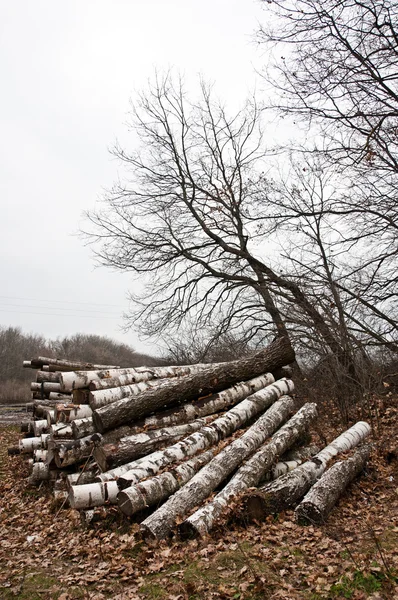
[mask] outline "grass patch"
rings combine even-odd
[[[348,599],[352,598],[356,590],[365,592],[369,594],[375,593],[381,589],[383,580],[385,579],[385,575],[382,573],[375,573],[365,574],[361,571],[355,570],[352,575],[352,577],[344,576],[339,583],[333,585],[330,591],[333,597],[341,596]]]

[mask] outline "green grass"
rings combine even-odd
[[[352,577],[344,576],[339,583],[333,585],[330,591],[333,597],[341,596],[344,598],[351,599],[356,590],[361,591],[371,594],[380,590],[385,576],[383,573],[374,573],[366,574],[356,569],[353,573]]]

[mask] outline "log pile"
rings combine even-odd
[[[317,416],[317,406],[313,402],[298,406],[292,396],[294,386],[288,365],[294,361],[294,353],[287,338],[278,338],[262,351],[250,357],[225,363],[162,367],[119,368],[115,365],[99,365],[41,357],[24,362],[24,367],[38,369],[32,386],[33,418],[18,447],[9,449],[9,455],[22,454],[30,465],[29,485],[52,485],[56,499],[80,512],[89,520],[98,507],[117,506],[122,514],[140,520],[143,537],[163,539],[177,529],[182,536],[206,535],[231,508],[247,520],[263,518],[267,514],[294,505],[305,496],[296,510],[297,520],[322,522],[350,481],[363,469],[370,450],[370,446],[361,446],[352,457],[328,469],[331,460],[339,453],[355,448],[370,434],[368,423],[359,422],[323,449],[301,446]]]

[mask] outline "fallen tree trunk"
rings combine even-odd
[[[357,450],[352,457],[334,464],[321,477],[312,487],[295,510],[296,520],[301,523],[322,524],[335,504],[346,488],[351,482],[364,468],[371,450],[371,445],[365,445]]]
[[[265,410],[282,395],[290,392],[295,388],[290,380],[281,380],[253,394],[207,426],[189,436],[183,440],[164,450],[150,456],[144,465],[140,464],[138,471],[130,466],[133,462],[118,468],[127,471],[119,474],[118,485],[122,489],[137,482],[146,477],[154,474],[167,464],[185,459],[196,454],[202,450],[208,448],[229,436],[240,427],[249,422],[252,418]],[[101,479],[107,474],[101,474]]]
[[[213,421],[214,421],[217,415],[210,416],[196,420],[186,424],[144,432],[128,437],[121,438],[120,442],[116,444],[107,444],[97,447],[94,451],[94,458],[102,471],[107,471],[121,465],[132,461],[142,456],[147,455],[162,446],[167,446],[192,433],[201,429]]]
[[[209,365],[191,365],[185,366],[153,367],[154,368],[143,367],[119,369],[111,369],[91,371],[84,371],[84,370],[66,373],[60,373],[60,381],[62,389],[66,391],[71,391],[82,388],[87,388],[95,381],[109,381],[114,378],[121,378],[125,377],[126,384],[136,383],[155,379],[172,378],[199,372]]]
[[[98,443],[98,440],[93,440],[92,436],[88,436],[88,437],[75,440],[60,442],[51,442],[50,449],[54,460],[57,467],[62,468],[76,463],[86,459],[92,455],[95,443]]]
[[[79,509],[90,508],[104,505],[105,503],[113,504],[117,504],[117,495],[119,491],[116,481],[108,481],[108,482],[71,486],[68,496],[69,503],[72,508]]]
[[[29,361],[24,361],[23,366],[33,368],[40,368],[45,365],[64,368],[79,370],[95,370],[116,369],[120,366],[98,365],[86,362],[76,361],[72,361],[65,359],[61,359],[44,357],[40,357],[34,358]]]
[[[244,520],[262,520],[267,514],[277,513],[287,508],[303,497],[310,488],[323,473],[331,459],[339,453],[353,448],[365,439],[370,432],[370,426],[365,422],[359,422],[337,438],[329,445],[311,459],[285,475],[258,489],[250,491],[243,497],[240,506],[236,509],[244,516]]]
[[[122,424],[147,415],[160,408],[183,400],[188,401],[201,396],[220,391],[239,381],[255,377],[289,363],[294,360],[294,352],[287,337],[280,337],[259,353],[251,357],[217,366],[212,365],[195,375],[185,377],[164,385],[158,390],[154,388],[141,393],[139,397],[125,398],[94,411],[93,418],[95,426],[101,433]]]
[[[130,516],[142,510],[147,507],[159,504],[188,482],[196,473],[214,457],[214,450],[208,450],[197,456],[168,471],[120,491],[117,497],[118,507],[125,515]]]
[[[71,423],[72,430],[74,439],[76,439],[90,435],[95,434],[96,430],[91,416],[86,418],[84,418],[73,420]]]
[[[179,532],[184,536],[192,537],[196,535],[204,536],[212,529],[215,522],[231,501],[248,488],[257,485],[263,476],[272,466],[279,456],[295,443],[306,430],[311,423],[318,415],[315,403],[307,403],[280,429],[272,436],[271,440],[258,450],[236,473],[223,489],[216,495],[214,499],[198,510],[179,526]],[[212,463],[216,463],[224,469],[227,462],[232,462],[228,469],[229,473],[241,463],[240,454],[244,460],[249,454],[241,449],[244,436],[222,451],[209,465],[211,469]],[[231,451],[235,445],[236,456]]]
[[[128,397],[135,396],[146,390],[155,386],[159,388],[162,382],[168,381],[167,379],[161,380],[156,379],[145,382],[141,382],[133,384],[92,391],[89,392],[89,403],[92,409],[97,409],[112,403],[123,398]]]
[[[300,465],[305,461],[319,452],[319,447],[313,445],[286,452],[281,458],[280,462],[276,463],[270,472],[266,473],[262,479],[262,481],[267,481],[276,479],[298,467]]]
[[[238,439],[234,441],[222,451],[205,467],[163,505],[141,524],[141,533],[146,537],[161,539],[169,535],[178,518],[183,516],[199,503],[208,497],[211,492],[247,457],[262,444],[269,435],[278,428],[292,411],[294,407],[294,401],[289,397],[283,397],[274,404]]]
[[[49,393],[52,392],[60,392],[60,383],[56,382],[44,381],[40,382],[31,382],[31,391],[36,392],[43,392],[43,394]]]

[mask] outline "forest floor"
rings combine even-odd
[[[387,396],[374,400],[371,422],[374,430],[372,454],[366,471],[344,494],[324,525],[303,527],[295,523],[292,509],[255,524],[223,523],[209,538],[184,542],[175,538],[166,542],[145,543],[139,538],[138,524],[121,517],[115,508],[110,508],[102,521],[83,527],[78,511],[55,507],[48,488],[29,488],[26,481],[27,467],[20,457],[7,457],[7,447],[16,444],[20,435],[16,426],[0,424],[0,598],[6,600],[17,598],[29,600],[57,599],[170,600],[226,599],[245,600],[281,599],[289,600],[354,599],[398,599],[398,397]],[[321,407],[319,434],[329,442],[344,429],[332,407],[325,405]]]

